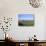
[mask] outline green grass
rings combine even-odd
[[[18,26],[34,26],[34,20],[30,21],[32,20],[28,21],[19,21],[20,25]]]

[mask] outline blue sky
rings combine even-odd
[[[32,14],[18,14],[18,19],[21,20],[34,20],[34,15]]]

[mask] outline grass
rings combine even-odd
[[[31,21],[18,21],[18,25],[21,26],[34,26],[34,20],[29,20]]]

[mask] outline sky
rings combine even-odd
[[[34,15],[32,14],[18,14],[18,19],[21,20],[34,20]]]

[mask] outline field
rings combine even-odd
[[[34,20],[19,20],[18,23],[19,26],[34,26]]]

